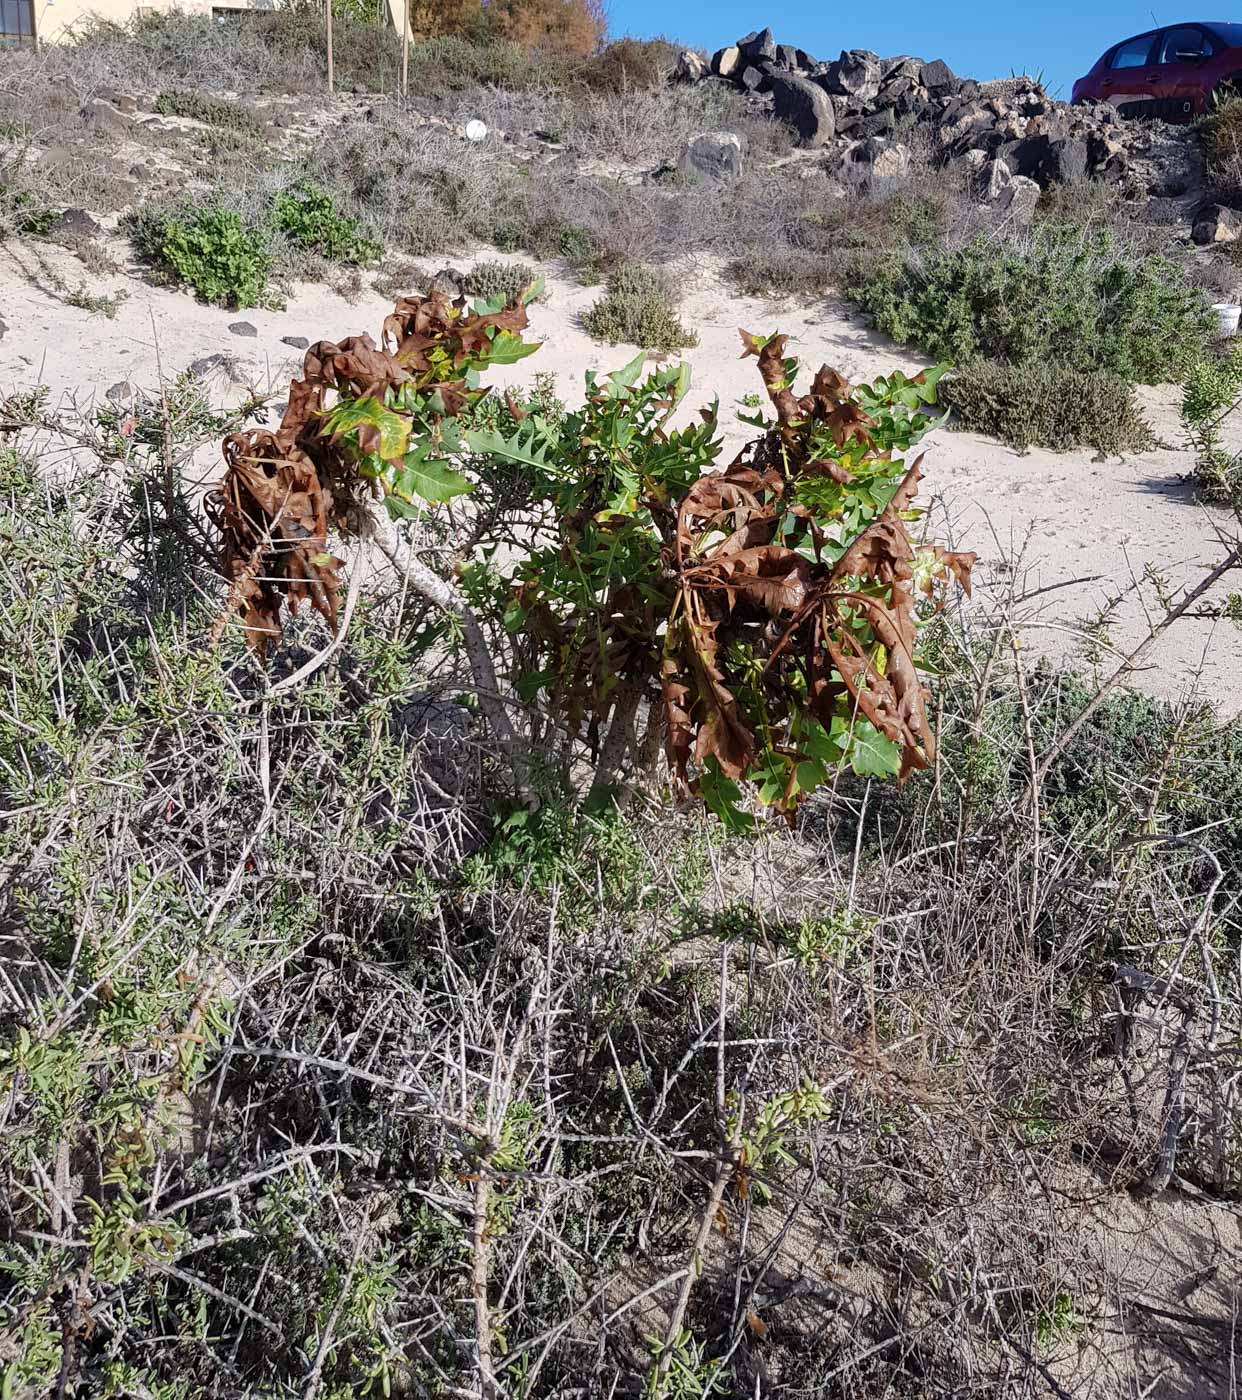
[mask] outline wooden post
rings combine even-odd
[[[408,91],[409,34],[410,24],[409,12],[411,0],[402,0],[403,10],[403,29],[401,83],[401,93],[403,100],[406,96]]]
[[[327,76],[329,93],[334,93],[333,21],[333,15],[332,0],[325,0],[326,10]]]

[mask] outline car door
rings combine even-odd
[[[1128,116],[1142,116],[1155,100],[1155,88],[1158,80],[1153,51],[1156,46],[1157,33],[1151,32],[1125,41],[1117,46],[1109,55],[1099,81],[1100,96],[1118,107],[1122,114]]]
[[[1216,41],[1200,26],[1192,24],[1172,27],[1157,34],[1153,58],[1155,107],[1152,115],[1174,121],[1185,121],[1204,109],[1206,96],[1205,76],[1216,48]]]

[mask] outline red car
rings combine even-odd
[[[1104,101],[1114,103],[1122,116],[1187,121],[1208,110],[1215,95],[1232,89],[1242,93],[1242,23],[1191,22],[1149,31],[1111,47],[1084,77],[1073,85],[1072,102]]]

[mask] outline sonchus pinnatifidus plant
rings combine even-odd
[[[918,629],[954,580],[968,589],[973,556],[914,541],[910,532],[921,462],[904,456],[932,425],[940,368],[856,387],[825,366],[801,396],[784,337],[742,335],[745,355],[755,355],[775,416],[741,415],[756,436],[722,472],[716,404],[685,427],[672,426],[691,382],[686,365],[644,371],[642,357],[604,378],[588,371],[582,407],[552,414],[540,399],[484,404],[483,372],[536,349],[521,338],[534,288],[508,302],[410,296],[398,302],[377,346],[366,336],[311,348],[279,429],[236,435],[224,443],[229,471],[213,499],[233,605],[260,651],[279,633],[281,608],[307,599],[335,627],[342,561],[328,548],[329,535],[355,532],[367,497],[380,497],[396,517],[437,512],[450,498],[472,494],[471,559],[446,577],[413,558],[409,578],[428,599],[459,618],[482,709],[512,760],[519,789],[529,787],[531,735],[585,742],[594,760],[593,799],[611,798],[663,746],[675,788],[696,795],[735,830],[752,824],[746,795],[786,815],[844,764],[863,774],[904,776],[931,763],[935,749],[918,655]]]

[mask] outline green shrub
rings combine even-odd
[[[232,132],[244,137],[259,138],[263,132],[263,124],[252,110],[239,103],[193,89],[166,89],[159,94],[155,102],[155,109],[158,113],[201,121],[209,126]]]
[[[494,260],[480,262],[466,276],[467,289],[471,295],[488,299],[502,294],[507,300],[515,299],[537,280],[538,275],[533,268],[523,263],[509,264]]]
[[[257,306],[264,301],[272,263],[267,232],[261,227],[246,225],[237,213],[213,206],[171,215],[148,211],[131,216],[125,223],[135,253],[171,281],[191,287],[201,299],[216,304],[238,307]]]
[[[597,339],[615,343],[623,342],[650,349],[668,352],[697,344],[697,336],[683,325],[677,317],[669,288],[659,273],[641,264],[624,264],[609,276],[605,293],[584,316],[583,323],[588,333]]]
[[[1181,422],[1189,447],[1194,453],[1194,478],[1203,498],[1217,502],[1229,502],[1242,490],[1242,460],[1225,446],[1220,425],[1225,415],[1237,401],[1242,388],[1242,342],[1234,340],[1225,354],[1207,356],[1192,365],[1184,382],[1181,409]]]
[[[358,266],[377,262],[382,252],[380,245],[364,236],[359,221],[340,212],[331,194],[312,181],[304,181],[278,196],[275,213],[275,224],[300,247],[336,261]]]
[[[1150,449],[1154,437],[1136,402],[1134,387],[1123,378],[1107,370],[1079,372],[1056,364],[1017,366],[991,361],[981,361],[961,368],[941,382],[941,402],[955,413],[960,427],[999,438],[1023,452],[1033,445],[1061,452],[1085,445],[1109,456]]]
[[[1159,383],[1177,379],[1208,345],[1213,323],[1207,303],[1170,261],[1159,257],[1129,258],[1107,231],[1084,236],[1057,226],[1037,229],[1026,247],[980,239],[956,250],[915,254],[892,253],[862,267],[847,291],[870,316],[877,329],[899,341],[911,343],[936,358],[963,364],[979,359],[1002,360],[1022,365],[1054,362],[1082,372],[1106,369],[1132,382]]]

